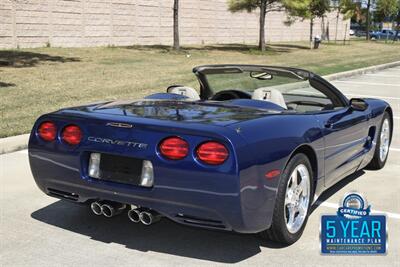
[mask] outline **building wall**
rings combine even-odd
[[[39,47],[48,45],[58,47],[75,47],[116,45],[120,46],[127,45],[171,44],[173,34],[172,29],[173,21],[172,14],[173,0],[0,0],[0,48],[33,47]],[[227,9],[226,0],[180,0],[180,30],[181,44],[185,45],[194,44],[239,43],[257,43],[258,37],[258,14],[245,12],[232,14]],[[284,25],[285,14],[281,12],[267,13],[266,29],[266,41],[271,42],[307,40],[309,35],[309,21],[298,22],[289,27]],[[336,19],[334,14],[329,14],[325,22],[329,22],[330,37],[334,38]],[[348,33],[349,22],[339,19],[338,38],[343,40],[346,26]],[[319,20],[315,24],[315,34],[321,34],[321,24]]]

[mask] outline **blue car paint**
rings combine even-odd
[[[244,233],[259,232],[268,228],[271,222],[280,176],[268,180],[264,175],[271,170],[283,170],[291,156],[299,148],[306,146],[314,152],[317,159],[315,177],[315,193],[319,195],[336,179],[365,166],[369,161],[364,159],[372,157],[375,143],[365,147],[365,143],[352,143],[327,149],[334,140],[344,142],[353,129],[373,127],[379,127],[383,112],[389,106],[385,102],[378,100],[366,100],[369,106],[365,112],[351,111],[349,107],[334,111],[304,114],[287,112],[277,109],[256,109],[224,102],[197,102],[182,100],[160,100],[149,99],[138,101],[113,102],[66,109],[44,115],[37,120],[32,130],[29,143],[29,156],[32,173],[39,188],[47,194],[51,194],[50,189],[54,189],[75,194],[77,203],[102,199],[148,207],[179,223],[194,225],[180,215],[206,220],[208,224],[197,224],[193,226],[231,230]],[[92,179],[87,174],[89,152],[97,152],[128,156],[149,160],[154,164],[155,184],[153,188],[146,188]],[[64,144],[59,135],[55,142],[45,142],[37,136],[37,128],[43,121],[52,121],[56,123],[59,131],[69,124],[76,124],[82,128],[84,135],[82,143],[75,147]],[[198,161],[194,155],[196,146],[207,140],[216,140],[224,144],[229,152],[229,157],[222,165],[216,166],[206,165]],[[180,136],[190,143],[190,155],[179,161],[166,160],[159,154],[158,145],[161,140],[172,135]],[[147,149],[143,149],[88,142],[88,136],[134,141],[148,144]],[[127,122],[134,125],[133,129],[105,127],[106,122]],[[325,125],[333,117],[338,125],[328,129]],[[330,177],[335,170],[338,177]],[[377,138],[375,131],[373,139]]]

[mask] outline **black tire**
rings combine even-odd
[[[290,160],[284,170],[282,174],[278,188],[277,196],[274,208],[272,223],[270,228],[260,233],[260,237],[284,244],[288,245],[292,244],[298,240],[301,236],[303,232],[309,216],[310,208],[313,198],[314,193],[313,188],[313,181],[314,183],[312,168],[309,160],[307,156],[303,153],[299,153],[294,155]],[[302,225],[300,229],[295,233],[290,233],[286,225],[285,206],[285,200],[287,185],[290,177],[295,168],[301,164],[305,165],[308,170],[310,178],[309,179],[309,201],[306,215]]]
[[[390,136],[389,145],[390,147],[391,139],[391,135],[392,127],[391,118],[389,113],[385,111],[376,136],[376,144],[374,154],[372,159],[368,165],[365,167],[368,169],[374,170],[378,170],[384,167],[386,163],[388,157],[389,151],[388,151],[386,156],[384,160],[381,160],[380,154],[381,138],[380,139],[383,123],[384,122],[386,118],[387,119],[389,123],[389,128]]]

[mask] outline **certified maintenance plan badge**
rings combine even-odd
[[[386,254],[387,245],[386,224],[386,215],[370,215],[370,206],[368,206],[367,200],[360,194],[356,192],[350,192],[345,195],[340,204],[336,215],[322,215],[321,220],[321,230],[320,234],[321,246],[321,254],[343,254],[352,255],[359,254],[363,255],[368,254]]]

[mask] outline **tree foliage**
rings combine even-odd
[[[376,15],[382,19],[382,21],[387,18],[392,18],[392,17],[396,16],[399,11],[399,3],[400,1],[396,0],[378,0],[377,3],[376,11]]]
[[[339,0],[338,6],[337,9],[339,13],[343,15],[343,19],[349,19],[355,15],[358,10],[358,3],[352,0]]]
[[[313,19],[324,16],[326,13],[330,11],[330,1],[328,0],[310,0],[306,1],[297,2],[287,1],[286,3],[286,7],[288,12],[289,18],[290,19],[292,19],[299,18],[303,20],[306,19]]]
[[[265,12],[268,13],[274,11],[279,11],[283,10],[281,5],[282,1],[280,0],[228,0],[228,7],[229,11],[234,12],[232,13],[244,11],[251,12],[253,11],[261,8],[262,2],[264,2],[266,7]]]
[[[228,7],[229,11],[233,12],[237,12],[244,11],[251,12],[261,7],[261,1],[259,0],[229,0],[228,3]]]

